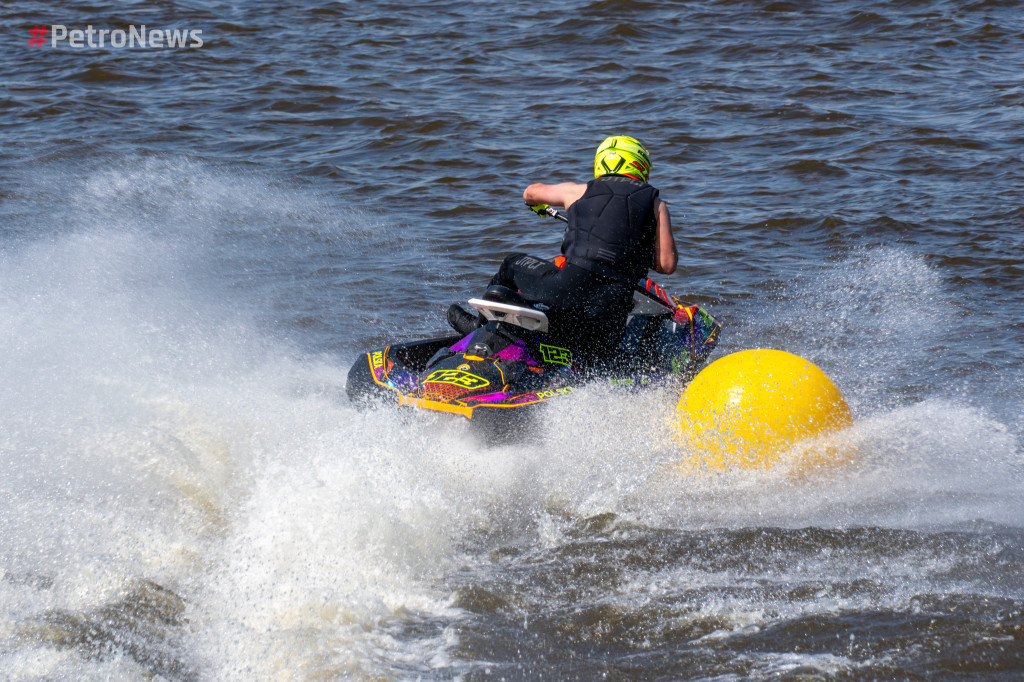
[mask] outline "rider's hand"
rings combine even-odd
[[[543,204],[531,205],[527,204],[527,207],[538,215],[542,217],[546,216],[546,211],[551,207],[547,204]]]

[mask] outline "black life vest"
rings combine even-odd
[[[632,285],[647,275],[653,261],[657,223],[655,205],[659,190],[644,182],[622,175],[605,175],[590,181],[583,196],[568,208],[568,223],[562,244],[562,252],[568,262],[602,276]]]

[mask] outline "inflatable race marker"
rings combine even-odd
[[[853,424],[851,412],[841,393],[825,373],[809,361],[792,354],[775,350],[745,350],[719,359],[702,370],[687,387],[676,409],[681,442],[692,458],[679,463],[683,470],[720,471],[737,468],[744,469],[769,468],[784,460],[799,470],[842,464],[852,459],[852,449],[842,444],[835,434]]]

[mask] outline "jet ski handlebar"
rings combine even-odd
[[[560,220],[567,223],[568,219],[567,217],[555,209],[550,207],[550,205],[546,204],[531,205],[527,204],[527,208],[542,217],[545,216]]]

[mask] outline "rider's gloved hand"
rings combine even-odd
[[[546,211],[551,207],[547,204],[543,204],[531,205],[527,204],[527,207],[538,215],[542,217],[546,216]]]

